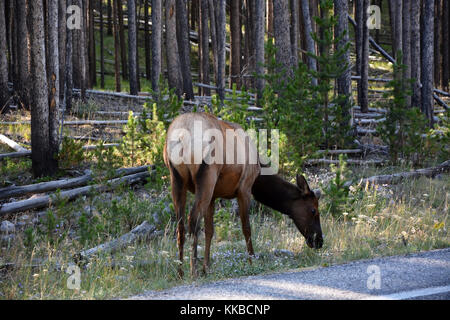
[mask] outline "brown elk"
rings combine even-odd
[[[197,276],[197,245],[201,218],[205,220],[205,247],[203,269],[205,273],[209,265],[211,240],[214,232],[213,219],[215,198],[229,199],[237,198],[244,237],[250,257],[254,255],[249,217],[249,207],[252,193],[256,200],[272,208],[290,216],[310,247],[320,248],[323,242],[318,209],[318,199],[310,189],[304,177],[297,175],[297,186],[285,181],[277,175],[260,175],[261,167],[255,145],[239,125],[221,120],[207,113],[185,113],[173,120],[167,132],[167,137],[164,149],[164,162],[169,169],[172,188],[172,195],[177,221],[177,241],[179,253],[179,260],[183,262],[183,250],[185,238],[185,208],[187,190],[195,194],[194,204],[190,213],[188,222],[189,232],[193,239],[190,263],[192,276]],[[202,135],[209,130],[213,135]],[[178,273],[183,276],[181,264]],[[243,154],[241,161],[235,161]],[[256,161],[251,157],[256,154]],[[202,132],[197,132],[200,126]],[[212,143],[215,147],[211,148]]]

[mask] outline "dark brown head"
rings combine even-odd
[[[318,206],[318,201],[320,197],[320,192],[314,192],[310,189],[306,180],[303,175],[297,175],[296,180],[297,187],[299,191],[299,197],[293,200],[289,215],[298,229],[306,239],[306,242],[309,247],[317,249],[321,248],[323,244],[322,232],[320,222],[320,216]]]

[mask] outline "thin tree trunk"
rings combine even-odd
[[[405,65],[405,69],[403,71],[403,78],[405,83],[411,79],[411,34],[410,30],[411,16],[411,0],[403,0],[403,13],[402,17],[403,21],[402,26],[403,33],[402,34],[402,38],[403,64]],[[407,95],[406,98],[406,107],[409,108],[411,107],[411,96]]]
[[[240,89],[241,83],[240,79],[241,65],[240,66],[241,59],[241,35],[240,12],[240,0],[231,0],[230,17],[230,38],[231,42],[230,81],[230,88],[232,88],[235,83],[237,89]],[[269,0],[268,3],[272,3]]]
[[[108,18],[107,25],[107,35],[109,36],[113,36],[113,19],[112,12],[113,8],[112,7],[112,1],[115,1],[113,0],[107,0],[107,14]]]
[[[394,57],[397,58],[397,52],[403,50],[403,35],[402,22],[403,4],[403,0],[396,0],[395,3],[395,27],[394,31],[395,35],[394,50],[395,54]]]
[[[152,0],[151,14],[152,24],[152,39],[151,37],[152,45],[152,77],[151,75],[152,89],[153,91],[158,92],[159,90],[159,80],[161,73],[161,67],[162,63],[161,56],[162,58],[161,47],[162,21],[161,23],[162,11],[161,0]]]
[[[179,55],[176,32],[176,11],[175,0],[165,0],[165,21],[166,31],[165,35],[166,43],[166,51],[167,71],[169,88],[175,89],[175,93],[179,96],[183,95],[182,94],[182,81],[181,68],[179,59]]]
[[[264,58],[265,54],[264,49],[264,12],[264,0],[255,0],[255,13],[254,17],[255,21],[255,25],[254,29],[255,35],[255,65],[257,78],[256,79],[256,88],[258,96],[258,100],[262,98],[265,83],[263,78],[264,74]]]
[[[59,73],[60,95],[60,101],[64,101],[65,87],[65,83],[66,49],[66,39],[67,35],[66,28],[67,30],[66,21],[67,0],[59,0],[58,3],[59,5],[58,10],[58,14],[59,20],[58,24],[59,32],[58,30],[59,36],[58,42],[59,44],[59,64],[60,68]]]
[[[0,0],[0,51],[4,54],[0,54],[0,113],[6,109],[6,104],[9,98],[8,81],[8,64],[6,52],[7,52],[7,40],[6,31],[5,8],[5,0]]]
[[[25,108],[29,110],[30,106],[29,79],[29,58],[28,43],[29,39],[26,19],[27,15],[27,0],[16,0],[16,24],[17,46],[17,60],[18,66],[17,83],[14,83],[14,86],[17,87],[20,97],[20,101]]]
[[[267,1],[266,17],[267,21],[267,33],[269,38],[274,37],[273,28],[273,1]]]
[[[114,44],[115,52],[114,56],[115,60],[114,66],[115,64],[115,91],[120,92],[121,90],[120,64],[120,47],[119,43],[120,41],[118,22],[118,8],[120,0],[114,0],[113,7],[112,12],[113,10],[113,24]]]
[[[298,18],[299,4],[298,0],[290,0],[291,16],[291,27],[290,31],[291,39],[292,61],[293,66],[297,68],[298,62],[299,50],[299,46],[298,42],[299,38],[299,22]]]
[[[124,22],[123,15],[122,0],[116,0],[117,14],[119,31],[120,47],[121,60],[122,72],[122,76],[123,78],[128,80],[128,68],[127,59],[126,46],[125,39]]]
[[[338,20],[335,29],[335,37],[340,39],[336,45],[336,50],[339,51],[348,46],[349,38],[348,18],[347,17],[349,8],[347,0],[334,0],[335,14]],[[342,56],[343,64],[347,66],[346,70],[338,77],[337,82],[337,91],[339,95],[345,96],[348,98],[342,103],[342,108],[344,117],[348,116],[348,107],[350,106],[351,90],[351,81],[350,58],[350,54],[348,48]]]
[[[97,85],[96,76],[96,61],[95,42],[95,38],[94,27],[95,29],[94,20],[94,0],[88,0],[88,11],[87,9],[88,17],[88,39],[89,37],[88,45],[89,55],[88,53],[89,59],[89,80],[91,88]]]
[[[369,4],[369,0],[364,0],[360,2],[357,2],[358,24],[357,26],[358,30],[358,37],[361,41],[359,45],[361,46],[359,53],[360,55],[359,62],[359,74],[361,75],[361,79],[358,84],[359,89],[358,92],[358,98],[362,113],[368,112],[368,82],[369,60],[369,30],[366,22],[368,19],[368,14],[367,12]]]
[[[291,57],[292,53],[290,39],[290,33],[289,14],[289,0],[282,0],[274,2],[274,23],[275,45],[277,49],[276,54],[276,58],[277,62],[281,64],[279,72],[283,73],[282,80],[287,80],[293,76],[293,72],[292,67],[293,65]]]
[[[66,36],[65,48],[64,79],[65,79],[64,84],[63,111],[67,110],[70,111],[72,106],[73,81],[73,31],[67,27],[66,21],[64,21],[65,30]],[[73,0],[67,0],[67,7],[73,4]],[[62,125],[61,128],[60,138],[61,138],[62,132]],[[66,15],[63,16],[66,17]]]
[[[217,39],[217,68],[216,81],[218,89],[218,94],[220,99],[223,100],[225,97],[225,72],[226,64],[225,66],[226,54],[225,46],[226,40],[226,0],[218,0],[216,3],[217,6],[216,11],[217,12],[216,21],[217,29],[216,27]]]
[[[309,2],[308,0],[302,0],[302,7],[303,19],[306,41],[306,51],[314,55],[316,54],[315,47],[315,43],[312,37],[313,32],[310,13]],[[316,59],[308,55],[307,58],[307,64],[310,71],[315,72],[317,71],[317,66]],[[313,77],[312,82],[313,86],[317,86],[317,79]]]
[[[138,95],[137,81],[136,54],[137,47],[136,24],[136,5],[135,0],[127,0],[128,18],[128,57],[130,93],[132,95]]]
[[[47,165],[51,160],[51,152],[49,146],[49,120],[48,116],[49,112],[47,79],[46,74],[44,23],[43,1],[30,1],[31,29],[30,27],[31,34],[30,38],[31,52],[31,68],[30,72],[32,80],[32,99],[33,101],[31,111],[31,133],[32,155],[32,166],[33,174],[37,177],[51,174],[52,167]]]
[[[398,0],[387,0],[389,1],[388,6],[389,4],[389,13],[390,23],[391,33],[390,31],[392,50],[392,56],[395,57],[395,45],[396,41],[395,36],[395,2]],[[422,0],[418,0],[420,1]]]
[[[59,150],[59,137],[58,132],[60,115],[59,114],[59,109],[60,105],[59,100],[60,96],[59,77],[60,68],[59,63],[59,37],[58,32],[59,30],[58,25],[59,21],[58,12],[58,0],[47,0],[48,8],[48,30],[49,66],[47,66],[48,73],[47,74],[49,94],[49,147],[51,154],[51,160],[48,164],[51,172],[56,172],[58,165],[56,158],[56,156]]]
[[[450,49],[450,37],[449,33],[450,29],[449,30],[450,24],[449,25],[450,15],[450,6],[449,1],[443,1],[442,20],[442,33],[441,31],[442,37],[442,81],[441,86],[444,90],[449,91],[450,65],[450,57],[449,53]]]
[[[216,6],[215,1],[211,0],[209,0],[208,5],[209,10],[210,28],[212,59],[214,76],[217,80],[218,68],[218,51],[217,44],[218,46],[217,25],[216,17],[217,15],[216,10]]]
[[[199,37],[200,43],[200,70],[201,82],[206,84],[210,84],[209,69],[210,68],[209,61],[209,38],[208,15],[209,17],[208,10],[209,5],[208,0],[201,0],[200,9],[200,39]],[[203,95],[210,95],[210,89],[204,87],[202,90]]]
[[[420,4],[421,0],[411,0],[411,78],[415,79],[413,85],[412,92],[413,90],[411,102],[412,107],[420,107],[421,101],[421,84],[420,86],[421,78],[421,50],[420,43],[421,39],[420,20]]]
[[[194,95],[191,72],[190,48],[189,33],[189,27],[187,11],[187,0],[177,0],[176,3],[176,14],[177,36],[180,58],[181,70],[183,82],[183,93],[185,94],[185,98],[189,100],[194,100]]]
[[[431,126],[434,120],[433,113],[433,75],[434,53],[434,47],[433,43],[434,39],[434,24],[435,0],[423,0],[422,14],[421,43],[421,71],[422,89],[421,94],[422,106],[422,110],[428,118],[430,122]]]
[[[253,79],[250,75],[254,72],[255,68],[254,47],[254,32],[253,23],[252,0],[243,0],[243,11],[242,16],[245,20],[244,24],[245,28],[244,39],[244,60],[243,65],[246,70],[243,81],[246,87],[254,87],[253,83],[254,83]]]
[[[146,79],[150,81],[151,81],[151,49],[150,45],[151,39],[150,41],[149,20],[149,1],[151,0],[144,0],[144,34],[145,56],[145,61]]]
[[[105,70],[104,49],[104,24],[103,13],[104,9],[103,0],[99,0],[99,4],[100,22],[100,85],[103,90],[105,86],[105,77],[104,79],[105,74]]]
[[[441,73],[442,67],[441,52],[440,48],[442,36],[441,33],[441,18],[442,0],[435,0],[435,4],[434,33],[434,87],[440,87],[441,81]]]

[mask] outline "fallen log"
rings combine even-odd
[[[380,113],[374,113],[376,112],[370,113],[365,113],[355,112],[353,115],[354,118],[363,119],[370,119],[381,118],[385,116],[384,114]]]
[[[431,178],[441,173],[450,171],[450,160],[448,160],[435,167],[420,169],[408,172],[404,172],[387,175],[380,175],[374,176],[367,178],[361,179],[358,184],[361,185],[374,185],[391,184],[395,184],[400,182],[406,179],[414,179],[422,177],[426,177]],[[347,184],[351,185],[353,182],[348,182]]]
[[[345,163],[352,165],[381,165],[385,163],[387,161],[383,160],[364,160],[348,159],[344,161],[347,162]],[[312,166],[312,165],[329,164],[339,164],[339,160],[327,159],[311,159],[306,161],[306,164]]]
[[[386,118],[381,118],[379,119],[361,119],[355,120],[356,123],[361,124],[376,124],[381,123],[386,121]]]
[[[88,260],[93,256],[100,253],[106,253],[111,254],[125,248],[130,245],[138,241],[149,240],[149,238],[153,238],[161,233],[154,232],[156,231],[156,227],[150,224],[146,221],[145,221],[133,229],[129,232],[123,235],[118,238],[105,243],[99,245],[93,248],[86,250],[74,255],[74,259],[77,263],[84,262]]]
[[[379,154],[388,155],[389,151],[389,147],[385,146],[369,144],[363,144],[359,142],[359,141],[355,139],[354,142],[359,148],[363,150],[364,155],[372,153]]]
[[[28,199],[10,203],[7,203],[0,206],[0,217],[7,214],[46,207],[59,198],[69,201],[81,196],[86,195],[93,191],[102,192],[112,189],[123,183],[130,185],[150,176],[150,172],[147,171],[109,180],[104,184],[98,184],[90,186],[86,186],[61,192],[57,195],[57,194],[46,195],[37,197],[32,197]]]
[[[340,154],[358,154],[362,153],[362,150],[360,149],[348,149],[346,150],[319,150],[318,153],[321,154],[329,154],[333,155]]]
[[[21,146],[14,141],[2,134],[0,134],[0,142],[5,144],[17,152],[21,152],[28,151],[27,149]]]
[[[449,110],[449,107],[441,98],[436,95],[438,94],[433,94],[434,99],[438,102],[439,105],[445,108],[445,110]]]
[[[53,191],[59,189],[68,189],[83,186],[93,179],[92,173],[89,173],[82,176],[74,178],[66,179],[62,179],[54,181],[44,182],[33,184],[21,186],[11,186],[0,189],[0,200],[9,198],[14,197],[18,197],[23,196],[29,194],[44,193],[49,191]],[[141,166],[139,167],[125,168],[117,169],[115,173],[114,177],[133,174],[146,171],[153,166]]]

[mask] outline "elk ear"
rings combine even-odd
[[[306,180],[303,175],[299,175],[297,174],[296,178],[297,186],[299,189],[302,196],[306,196],[307,194],[311,193],[311,191]]]

